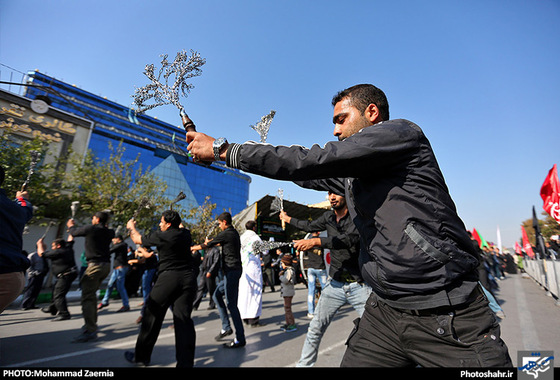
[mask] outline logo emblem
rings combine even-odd
[[[523,380],[531,379],[532,380],[554,380],[554,357],[552,351],[542,351],[538,352],[534,351],[518,351],[518,379]]]

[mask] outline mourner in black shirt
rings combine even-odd
[[[92,219],[91,225],[76,227],[73,219],[68,220],[67,225],[68,229],[68,233],[74,237],[85,236],[85,254],[87,262],[87,267],[80,281],[82,291],[81,298],[82,312],[84,320],[84,327],[82,333],[74,339],[74,342],[85,342],[97,339],[97,293],[103,280],[107,277],[110,272],[110,247],[112,238],[115,236],[114,230],[108,228],[107,225],[109,218],[109,214],[105,212],[96,212]]]
[[[190,367],[194,366],[195,342],[195,329],[191,316],[194,298],[196,294],[196,279],[194,268],[195,264],[192,257],[190,249],[192,241],[190,231],[180,227],[181,219],[178,213],[172,210],[168,210],[163,212],[159,225],[160,229],[143,237],[137,230],[133,218],[128,222],[127,227],[131,232],[130,237],[134,243],[147,247],[157,247],[159,259],[159,268],[158,277],[147,299],[140,330],[134,352],[130,351],[125,352],[125,358],[130,362],[148,365],[167,310],[172,306],[173,318],[174,323],[177,367]]]
[[[46,251],[46,246],[42,238],[37,241],[37,252],[40,256],[50,260],[52,273],[57,279],[53,289],[52,303],[49,306],[42,308],[42,311],[56,316],[52,321],[59,321],[66,320],[71,318],[67,305],[66,296],[71,287],[72,282],[76,279],[78,273],[74,256],[73,243],[74,245],[73,236],[69,236],[70,241],[65,241],[62,239],[55,239],[51,245],[51,250]]]

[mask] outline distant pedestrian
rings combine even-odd
[[[52,321],[58,321],[67,320],[71,318],[67,305],[66,296],[70,289],[73,282],[78,277],[78,271],[75,260],[73,246],[74,243],[72,235],[69,235],[68,242],[60,238],[54,240],[51,244],[51,250],[46,251],[46,246],[42,238],[37,241],[37,251],[39,255],[51,261],[52,275],[56,277],[56,281],[53,287],[52,302],[49,306],[43,308],[42,311],[56,316]]]
[[[238,306],[241,317],[246,324],[252,327],[256,327],[261,326],[260,319],[262,311],[262,295],[263,285],[261,263],[258,253],[254,248],[254,244],[262,241],[256,232],[257,230],[257,225],[255,221],[251,220],[245,224],[246,231],[240,236],[241,244],[241,255],[243,271],[239,283],[239,289]]]
[[[104,297],[97,307],[100,310],[109,305],[110,296],[114,288],[116,288],[121,299],[122,307],[117,312],[130,311],[128,294],[125,286],[125,282],[129,267],[128,260],[128,246],[121,235],[117,235],[112,240],[112,245],[110,252],[114,254],[113,265],[113,269],[106,290]]]
[[[21,306],[23,310],[34,309],[38,307],[35,304],[43,285],[44,279],[50,269],[45,258],[41,257],[36,250],[27,256],[30,262],[30,266],[27,271],[27,285],[23,294],[22,302]]]
[[[113,230],[108,228],[107,225],[109,218],[109,214],[105,212],[97,212],[92,217],[91,224],[80,227],[76,227],[73,219],[68,220],[67,225],[69,234],[75,237],[85,237],[85,254],[88,266],[82,277],[80,282],[82,291],[81,299],[82,313],[85,323],[81,333],[72,341],[78,343],[91,341],[97,339],[97,293],[103,280],[107,277],[110,271],[110,246],[112,239],[115,235]]]
[[[216,278],[221,267],[220,262],[221,258],[220,253],[220,247],[216,246],[210,248],[205,252],[201,266],[201,273],[199,277],[198,289],[197,290],[197,295],[194,302],[194,308],[196,311],[199,307],[205,294],[208,294],[209,303],[208,310],[216,309],[216,305],[213,298],[213,295],[216,289]]]
[[[192,367],[194,362],[196,335],[193,321],[191,317],[193,301],[195,296],[196,287],[195,264],[190,249],[192,242],[190,231],[184,228],[180,228],[181,218],[175,210],[167,210],[162,213],[159,225],[159,230],[143,236],[137,231],[134,219],[129,220],[127,227],[131,232],[130,237],[134,243],[146,247],[157,247],[159,258],[159,270],[157,279],[147,299],[139,333],[134,351],[125,351],[125,358],[130,362],[148,365],[168,308],[172,310],[175,335],[175,344],[177,367]],[[149,256],[153,255],[153,251],[146,251],[143,255]]]
[[[221,262],[221,270],[218,279],[217,289],[214,293],[214,301],[216,302],[222,323],[222,327],[220,332],[215,339],[220,340],[233,333],[229,318],[230,315],[235,329],[235,339],[223,345],[227,348],[237,348],[244,347],[246,343],[243,324],[238,307],[239,282],[242,272],[242,266],[240,253],[241,245],[239,234],[236,229],[232,226],[232,218],[230,212],[223,212],[217,218],[221,232],[214,238],[210,240],[208,238],[203,244],[190,247],[194,251],[220,245],[222,249]]]
[[[295,294],[295,286],[296,280],[295,271],[292,264],[293,256],[286,252],[281,259],[281,265],[282,269],[279,274],[279,278],[281,285],[281,295],[284,301],[285,324],[282,329],[287,332],[292,332],[297,330],[297,326],[295,320],[292,310],[292,301]]]

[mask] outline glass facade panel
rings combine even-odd
[[[188,196],[180,204],[187,210],[202,205],[206,197],[210,196],[210,202],[216,204],[215,214],[218,214],[225,210],[235,215],[247,207],[251,177],[237,170],[232,169],[218,163],[208,166],[197,163],[187,156],[187,145],[183,138],[174,139],[174,135],[182,136],[184,132],[176,127],[143,114],[137,116],[133,110],[36,71],[28,73],[28,83],[34,85],[27,87],[25,96],[32,99],[39,95],[47,96],[51,101],[51,106],[94,122],[93,130],[87,147],[100,159],[108,159],[110,155],[109,142],[115,147],[122,143],[125,149],[124,160],[134,160],[140,154],[139,162],[144,170],[149,169],[167,183],[166,195],[172,200],[181,190]]]

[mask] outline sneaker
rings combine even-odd
[[[83,331],[82,334],[81,334],[73,339],[72,343],[82,343],[95,340],[97,339],[97,333],[95,332],[91,332]]]
[[[231,335],[233,334],[233,330],[230,329],[224,332],[220,332],[220,334],[215,337],[216,342],[217,341],[220,340],[229,335]]]
[[[99,303],[97,307],[97,310],[101,310],[103,308],[108,306],[108,304]]]
[[[118,310],[116,311],[119,312],[123,312],[130,311],[130,307],[128,306],[123,306]]]
[[[232,340],[232,341],[228,343],[224,343],[223,346],[223,347],[228,348],[240,348],[245,346],[246,344],[246,342],[237,342],[236,340]]]
[[[308,313],[307,316],[308,319],[313,319],[314,315],[315,314]]]
[[[297,330],[297,327],[294,323],[293,325],[289,325],[284,328],[283,331],[288,332],[293,332]]]

